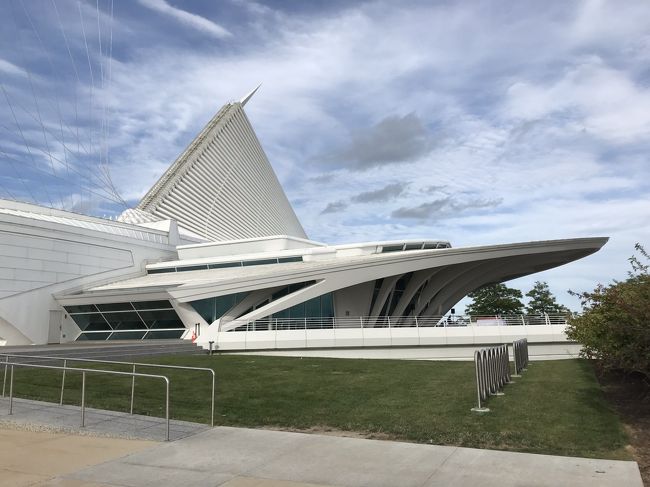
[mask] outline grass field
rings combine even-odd
[[[506,395],[489,399],[490,413],[481,416],[469,411],[476,401],[473,362],[445,362],[300,358],[254,356],[217,355],[156,358],[155,363],[211,367],[217,372],[216,424],[233,426],[350,431],[376,437],[437,444],[551,454],[629,460],[625,447],[627,440],[618,419],[605,401],[590,364],[581,360],[534,362],[516,383],[505,387]],[[210,422],[210,383],[208,373],[150,370],[149,373],[161,373],[170,376],[172,416],[177,419]],[[87,380],[87,406],[126,411],[129,404],[131,379],[90,374]],[[58,402],[61,372],[17,368],[14,388],[16,396]],[[140,378],[136,382],[135,413],[163,416],[163,388],[160,382]],[[66,382],[65,403],[80,404],[80,381],[79,373],[69,373]]]

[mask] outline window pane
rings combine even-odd
[[[94,340],[107,340],[111,333],[110,332],[108,333],[83,333],[76,339],[77,341]]]
[[[176,339],[180,338],[185,331],[185,329],[180,330],[173,330],[155,331],[151,331],[147,333],[144,339]]]
[[[157,301],[152,301],[132,302],[133,306],[138,310],[145,309],[165,309],[172,308],[170,302],[166,300],[161,300]]]
[[[420,243],[416,244],[408,244],[405,246],[405,250],[417,250],[421,249],[422,245],[423,244]]]
[[[212,323],[216,319],[215,312],[215,298],[207,298],[199,300],[190,302],[190,303],[197,313],[199,313],[204,320],[208,323]]]
[[[332,293],[328,293],[321,296],[321,311],[322,317],[333,317],[334,315]]]
[[[277,263],[276,259],[265,259],[263,260],[244,261],[243,264],[245,266],[253,266],[260,265],[275,264]]]
[[[144,329],[145,327],[142,321],[136,312],[113,312],[111,313],[103,313],[104,316],[114,330],[125,330]]]
[[[232,267],[239,267],[243,264],[239,261],[235,262],[221,263],[210,264],[209,267],[211,269],[227,268]]]
[[[393,252],[402,251],[403,245],[399,244],[401,245],[395,245],[383,246],[382,249],[382,253]]]
[[[176,272],[176,269],[173,267],[169,268],[147,269],[147,274],[167,273],[171,273]]]
[[[88,304],[90,305],[83,305],[65,306],[64,308],[69,314],[78,313],[97,312],[97,308],[92,304]]]
[[[278,259],[279,263],[298,262],[302,262],[302,257],[298,256],[294,256],[290,257],[282,257]]]
[[[142,331],[116,332],[111,335],[107,340],[131,340],[142,339],[147,332],[148,331],[144,330]]]
[[[174,310],[163,310],[159,311],[141,311],[140,315],[148,327],[153,329],[176,328],[185,328],[182,322],[178,317]]]
[[[207,270],[209,266],[205,265],[192,265],[194,266],[177,267],[177,272],[191,271],[200,270]]]
[[[133,311],[133,306],[128,302],[126,303],[117,303],[101,304],[97,304],[97,308],[101,311]]]
[[[101,314],[97,313],[93,313],[89,314],[71,315],[71,317],[82,331],[110,330],[111,329],[107,322],[104,319]]]

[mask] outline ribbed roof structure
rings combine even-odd
[[[254,238],[275,235],[285,235],[306,238],[305,233],[280,184],[243,109],[245,101],[226,104],[216,114],[143,198],[137,208],[164,219],[174,219],[181,226],[207,239],[216,241]]]

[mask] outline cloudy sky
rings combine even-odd
[[[589,236],[612,237],[602,252],[562,268],[511,282],[526,292],[536,279],[546,280],[561,301],[577,310],[577,303],[565,290],[589,290],[597,283],[625,277],[635,241],[650,245],[650,1],[404,2],[279,2],[147,0],[8,0],[0,3],[0,196],[109,217],[137,201],[223,103],[238,99],[263,82],[246,110],[291,201],[311,238],[332,243],[399,238],[443,238],[458,246]]]

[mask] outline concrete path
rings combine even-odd
[[[14,398],[13,415],[8,415],[9,405],[9,398],[0,398],[0,425],[7,422],[15,424],[38,425],[46,427],[51,431],[88,434],[108,437],[142,439],[161,441],[166,439],[166,421],[161,418],[139,415],[131,415],[119,412],[90,408],[86,408],[84,429],[80,427],[81,415],[79,406],[65,405],[61,406],[51,403]],[[209,425],[173,420],[170,423],[170,440],[176,440],[209,429]]]
[[[90,448],[60,447],[65,457],[81,462],[74,468],[51,472],[52,476],[27,485],[80,487],[101,486],[158,487],[183,485],[237,487],[305,487],[344,486],[348,487],[473,486],[507,486],[643,487],[637,463],[515,453],[275,431],[224,427],[206,429],[201,425],[194,425],[195,430],[185,430],[189,425],[178,423],[178,440],[141,446],[140,442],[121,456],[117,449],[108,449],[105,457],[84,457]],[[120,434],[119,428],[108,427],[105,423],[115,423],[123,429],[129,420],[136,421],[136,426],[129,435],[147,434],[148,427],[137,429],[137,421],[151,419],[101,411],[92,411],[88,419],[98,414],[93,426],[98,434]],[[18,407],[12,420],[25,426],[31,421],[56,425],[58,420],[50,410],[59,408],[38,403],[29,409],[26,401]],[[56,462],[43,460],[40,448],[47,448],[47,442],[25,440],[30,443],[23,455],[32,464],[36,475],[47,475],[47,465]],[[0,452],[11,451],[22,441],[0,436]],[[0,422],[7,421],[5,400],[0,402]],[[7,468],[5,456],[0,454],[0,475]],[[77,407],[74,416],[78,424],[79,411]],[[61,420],[70,421],[67,414]],[[103,421],[100,414],[108,415]]]

